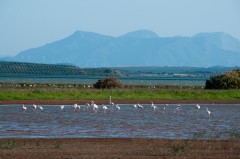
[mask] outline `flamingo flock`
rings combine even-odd
[[[72,106],[73,110],[80,111],[80,110],[82,106],[84,110],[89,109],[90,109],[94,112],[98,112],[98,111],[100,107],[92,101],[91,100],[91,104],[87,103],[84,105],[73,104]],[[113,111],[114,106],[119,112],[121,109],[121,108],[118,104],[114,104],[111,99],[111,95],[110,97],[109,101],[109,105],[104,105],[103,103],[101,107],[104,112],[108,111],[110,109],[107,107],[111,107]],[[133,104],[134,109],[143,109],[146,108],[142,105],[138,103],[137,104]],[[173,113],[175,114],[179,112],[182,108],[182,107],[179,103],[175,108]],[[155,111],[159,110],[158,106],[151,102],[150,108],[154,111]],[[38,110],[42,111],[44,110],[42,106],[38,106],[34,104],[32,106],[34,110]],[[168,104],[165,104],[162,109],[162,113],[167,112],[167,110],[169,106]],[[206,106],[206,114],[209,119],[211,115],[211,111]],[[202,107],[198,104],[196,104],[195,107],[198,112],[201,108]],[[25,111],[27,111],[28,108],[23,104],[22,106],[22,110]],[[59,105],[60,111],[63,111],[65,107],[64,105]]]

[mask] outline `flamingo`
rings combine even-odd
[[[165,104],[164,108],[163,106],[163,111],[167,111],[166,110],[168,106],[168,104]]]
[[[137,107],[140,108],[142,108],[143,110],[144,107],[138,103]]]
[[[64,105],[60,105],[60,110],[63,110],[64,109]]]
[[[117,103],[116,107],[119,111],[120,109],[120,107]]]
[[[27,109],[28,108],[24,106],[24,103],[22,106],[22,110],[26,111]]]
[[[43,111],[43,107],[42,106],[38,106],[38,108],[42,111]]]
[[[73,109],[77,109],[78,105],[76,104],[74,104],[73,107]]]
[[[200,110],[200,105],[198,103],[196,106],[197,111],[198,110]]]
[[[87,110],[90,106],[89,102],[88,104],[87,102],[85,106],[87,107]]]
[[[178,112],[181,108],[181,105],[177,105],[177,107],[174,111],[174,115],[176,112],[177,110]]]
[[[114,104],[111,99],[111,95],[109,98],[109,103],[112,107],[112,110],[114,105]]]
[[[211,110],[210,112],[207,106],[206,109],[208,117],[210,117],[211,113]]]
[[[93,110],[98,110],[99,106],[98,108],[98,104],[97,106],[92,100],[91,105],[93,108]]]
[[[137,105],[135,104],[132,106],[135,108],[137,108]]]
[[[109,98],[109,103],[111,106],[112,101],[111,103],[111,95]]]
[[[178,105],[177,108],[177,110],[180,110],[181,109],[181,105]]]
[[[102,104],[103,110],[107,110],[108,109],[107,106],[103,105]]]
[[[154,110],[158,109],[156,105],[153,104],[153,101],[151,106],[153,109]]]
[[[36,109],[37,109],[37,105],[33,104],[33,108]]]

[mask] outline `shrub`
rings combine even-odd
[[[103,89],[108,88],[106,89],[115,88],[121,88],[122,86],[122,84],[117,78],[111,77],[110,78],[100,79],[94,84],[94,88],[101,89]]]
[[[234,70],[231,72],[227,72],[222,75],[217,75],[211,76],[209,80],[206,80],[205,87],[207,89],[240,89],[240,70]]]
[[[8,143],[2,143],[4,142],[0,141],[0,149],[12,149],[16,147],[16,145],[15,140],[11,139],[10,139],[6,142]]]
[[[172,151],[176,154],[180,154],[184,153],[188,150],[188,146],[187,143],[179,143],[179,144],[172,146]]]

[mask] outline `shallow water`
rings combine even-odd
[[[68,105],[61,111],[59,106],[55,105],[44,105],[43,107],[44,111],[36,110],[30,105],[26,105],[28,110],[23,111],[21,105],[0,105],[0,138],[71,138],[139,138],[155,138],[178,139],[190,139],[194,138],[199,139],[228,139],[234,137],[234,132],[240,133],[240,104],[236,104],[226,105],[227,104],[201,105],[199,112],[195,108],[195,104],[181,104],[181,110],[176,110],[177,104],[169,105],[166,111],[163,111],[164,104],[154,104],[159,107],[155,111],[151,109],[150,104],[144,105],[145,109],[135,109],[132,104],[120,104],[121,110],[118,110],[114,107],[109,106],[108,110],[104,111],[101,105],[97,112],[93,112],[91,108],[87,108],[82,105],[80,110],[74,110],[72,106]],[[207,116],[206,107],[212,112],[210,117]]]
[[[204,86],[207,79],[208,78],[194,78],[188,77],[190,78],[172,77],[144,77],[138,76],[136,77],[119,77],[119,79],[123,84],[132,85],[145,85],[154,86],[159,85],[180,86]],[[10,77],[6,76],[8,77],[0,77],[0,82],[6,83],[50,83],[55,84],[53,83],[73,84],[87,84],[91,85],[97,82],[97,80],[103,78],[103,77],[52,77],[33,77],[35,78],[29,77]]]

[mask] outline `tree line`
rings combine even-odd
[[[67,65],[47,64],[25,63],[23,62],[0,62],[0,75],[15,75],[44,76],[120,76],[122,72],[107,68],[80,68],[76,66],[71,65]]]
[[[205,81],[207,82],[205,84],[205,89],[240,89],[240,69],[238,69],[230,72],[226,72],[226,73],[220,75],[216,75],[210,76],[210,79]],[[114,77],[109,77],[111,78],[99,79],[94,85],[94,87],[98,89],[121,88],[123,85],[120,80]]]

